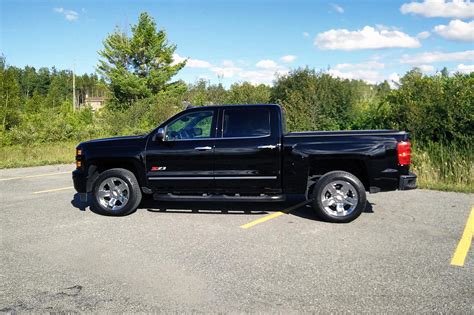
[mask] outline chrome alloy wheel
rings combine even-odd
[[[115,177],[109,177],[102,181],[99,186],[98,195],[98,199],[101,205],[108,210],[117,211],[122,209],[128,202],[130,194],[130,190],[128,185],[123,179]]]
[[[323,210],[329,215],[334,216],[341,217],[349,215],[353,212],[356,207],[358,203],[358,195],[356,190],[354,186],[348,182],[339,180],[331,182],[324,187],[321,193],[321,202],[323,206]]]

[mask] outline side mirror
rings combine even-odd
[[[165,139],[165,129],[160,127],[154,135],[152,140],[155,142],[162,141],[166,140]]]

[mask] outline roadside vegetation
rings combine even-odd
[[[247,82],[236,83],[227,88],[222,85],[201,81],[189,84],[171,79],[186,63],[174,63],[173,56],[176,46],[169,44],[164,31],[158,31],[153,18],[143,13],[129,35],[117,30],[106,38],[98,67],[100,76],[93,74],[76,76],[76,95],[82,97],[90,91],[104,91],[108,98],[106,106],[95,113],[91,108],[72,109],[72,73],[67,70],[28,67],[20,68],[8,65],[4,57],[0,63],[0,99],[2,126],[0,130],[0,168],[74,162],[74,146],[79,142],[99,137],[145,133],[173,114],[185,108],[187,104],[200,105],[251,103],[279,103],[286,109],[288,131],[309,130],[369,129],[397,129],[410,131],[413,147],[413,168],[419,177],[419,186],[424,188],[468,192],[474,192],[474,74],[450,74],[445,70],[431,76],[424,75],[416,68],[406,73],[394,87],[387,82],[374,85],[358,80],[343,80],[313,69],[306,68],[294,69],[287,75],[278,77],[271,86],[251,84]]]

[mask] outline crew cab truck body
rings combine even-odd
[[[366,207],[366,191],[375,192],[412,189],[416,188],[416,175],[409,172],[410,156],[410,145],[407,133],[393,130],[294,132],[286,133],[284,113],[279,105],[228,105],[190,108],[170,118],[147,135],[93,140],[81,143],[77,148],[76,163],[78,168],[72,173],[75,189],[84,197],[91,193],[93,206],[99,211],[114,215],[124,215],[134,211],[138,207],[143,194],[151,194],[155,200],[222,201],[283,201],[289,194],[300,194],[312,201],[313,208],[323,219],[333,222],[348,222],[356,218]]]

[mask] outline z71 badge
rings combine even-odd
[[[162,171],[166,170],[166,167],[164,166],[152,166],[151,169],[151,171]]]

